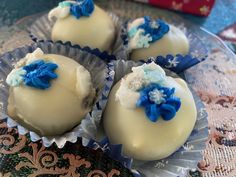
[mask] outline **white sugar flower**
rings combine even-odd
[[[141,66],[131,68],[133,72],[128,75],[123,80],[122,78],[120,86],[116,93],[116,100],[118,100],[122,106],[132,109],[137,107],[136,106],[137,102],[140,96],[139,90],[151,83],[156,83],[162,85],[162,82],[164,82],[166,77],[165,72],[162,68],[153,62],[148,64],[144,64]],[[165,96],[161,91],[157,90],[154,91],[149,94],[151,100],[157,104],[159,104],[163,102]]]
[[[164,102],[165,100],[165,96],[166,96],[163,92],[163,91],[156,89],[152,90],[154,91],[149,92],[149,96],[150,100],[154,102],[156,104],[160,104]]]
[[[119,88],[116,93],[116,100],[120,102],[121,105],[127,108],[132,109],[136,108],[136,103],[140,96],[139,92],[133,91],[127,88],[126,85],[125,85],[121,83],[120,87]]]
[[[59,3],[58,7],[55,8],[50,11],[48,15],[48,19],[51,21],[53,18],[54,17],[59,18],[57,19],[61,19],[67,17],[70,13],[70,4],[73,4],[77,2],[73,1],[70,1],[70,0],[68,1],[64,1],[60,3]]]
[[[14,87],[18,86],[23,82],[24,78],[23,76],[27,73],[26,72],[23,68],[16,68],[18,69],[13,69],[9,75],[8,75],[6,79],[6,83],[10,86]]]
[[[144,83],[144,80],[141,78],[134,78],[134,80],[131,80],[128,84],[128,88],[134,91],[136,91],[143,87]]]
[[[26,59],[26,63],[27,65],[35,61],[36,60],[40,59],[44,54],[44,52],[39,48],[38,48],[32,53],[28,53],[25,58]]]
[[[135,73],[135,72],[130,74],[127,76],[128,77],[124,79],[123,82],[126,86],[127,88],[132,90],[135,91],[136,91],[143,87],[145,83],[144,79],[143,72]]]
[[[152,21],[151,24],[151,28],[157,29],[157,27],[158,29],[160,25],[158,25],[160,24],[155,21]]]
[[[140,18],[136,19],[133,21],[129,23],[128,24],[128,31],[133,28],[140,26],[143,24],[144,24],[145,21],[144,18]]]
[[[142,35],[143,35],[144,31],[143,29],[138,29],[136,33],[129,41],[128,48],[131,49],[135,49],[139,48],[138,45],[139,42]]]
[[[131,68],[133,69],[131,70],[135,73],[141,73],[139,72],[143,73],[143,77],[146,83],[146,84],[153,83],[157,83],[161,84],[166,78],[166,75],[164,70],[158,65],[154,62],[150,62],[152,63],[146,64],[146,63],[141,66]]]

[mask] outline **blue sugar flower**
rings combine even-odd
[[[140,97],[136,104],[138,108],[139,107],[144,107],[145,111],[145,113],[149,119],[153,122],[156,122],[160,116],[166,121],[170,120],[175,116],[181,105],[181,103],[180,98],[178,98],[174,96],[175,90],[175,88],[171,88],[163,87],[158,84],[154,83],[151,83],[151,84],[145,87],[140,90]]]
[[[153,43],[158,40],[162,38],[168,31],[169,33],[169,25],[164,22],[165,21],[159,20],[153,21],[149,16],[145,16],[144,19],[144,24],[141,25],[137,28],[139,29],[143,29],[144,31],[144,35],[150,35],[151,39],[151,43]]]
[[[40,89],[46,89],[50,87],[50,80],[53,79],[57,78],[57,74],[54,73],[54,72],[58,67],[58,65],[48,62],[47,64],[45,61],[41,60],[37,60],[37,61],[23,67],[23,68],[26,72],[26,74],[24,76],[24,84],[30,86],[30,87],[34,87]]]
[[[89,17],[93,12],[94,10],[94,5],[93,0],[77,0],[76,2],[78,3],[71,4],[70,11],[70,13],[78,19],[83,16]]]

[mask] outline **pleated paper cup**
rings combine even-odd
[[[68,142],[76,143],[78,137],[85,138],[93,138],[96,136],[97,128],[101,119],[101,116],[106,104],[107,98],[113,82],[114,72],[112,63],[108,65],[106,63],[107,58],[103,58],[99,57],[100,53],[96,53],[99,55],[92,54],[72,46],[68,44],[54,43],[50,42],[40,42],[31,45],[16,49],[12,51],[7,53],[0,57],[0,119],[4,119],[9,127],[17,127],[19,134],[24,135],[29,134],[30,138],[33,142],[40,140],[42,140],[42,142],[45,147],[50,147],[54,142],[60,149]],[[65,56],[71,58],[77,62],[82,65],[90,72],[92,80],[93,86],[95,88],[97,96],[92,111],[87,114],[84,118],[79,125],[75,125],[75,128],[67,132],[62,135],[58,136],[45,137],[41,136],[35,132],[29,130],[15,121],[7,115],[7,109],[9,93],[9,87],[5,81],[7,76],[11,71],[16,63],[21,59],[25,57],[27,53],[32,53],[36,48],[40,48],[46,54],[56,54]]]
[[[131,168],[136,170],[141,174],[147,177],[152,177],[156,176],[161,177],[184,177],[188,176],[190,171],[196,169],[198,162],[203,159],[202,152],[205,148],[205,144],[208,137],[208,127],[207,114],[204,106],[199,97],[192,91],[192,92],[197,109],[197,120],[191,134],[185,143],[177,151],[167,158],[155,161],[140,161],[133,159],[132,167]],[[118,61],[113,61],[115,74],[114,80],[113,84],[117,83],[120,79],[126,75],[131,72],[132,67],[140,66],[144,62],[137,62],[121,60],[116,60]],[[169,70],[165,70],[167,75],[176,78],[181,77],[173,72]],[[104,134],[104,137],[108,136]],[[111,149],[108,151],[112,151],[112,147]]]
[[[30,34],[31,39],[35,42],[51,41],[52,43],[51,35],[52,29],[56,21],[55,19],[51,21],[48,18],[48,12],[40,17],[30,26],[28,30]],[[122,23],[118,17],[118,16],[111,12],[108,12],[108,14],[111,18],[115,26],[115,37],[116,39],[119,30]],[[94,49],[89,46],[87,46],[83,47],[77,44],[72,46],[76,46],[78,48],[86,49],[86,50],[90,49],[89,53],[93,53],[94,50],[98,50],[101,54],[105,55],[111,55],[112,52],[114,47],[114,43],[113,43],[109,51],[101,51],[98,49]],[[113,56],[109,56],[112,58],[110,59],[115,59],[115,57]],[[52,41],[54,42],[58,42],[63,43],[62,41]],[[68,43],[70,43],[72,45],[70,41],[65,42]],[[114,41],[115,43],[115,40]]]
[[[189,41],[189,45],[190,50],[188,54],[185,56],[181,56],[187,58],[188,61],[186,62],[190,62],[190,59],[201,61],[203,61],[206,57],[208,53],[203,41],[197,36],[189,30],[184,26],[183,25],[179,26],[176,25],[180,30],[184,32],[186,36]],[[129,60],[130,58],[130,53],[133,51],[128,48],[128,35],[127,28],[128,20],[118,27],[118,36],[117,36],[115,44],[114,43],[113,55],[115,55],[118,60]],[[198,63],[199,62],[194,62],[193,61],[192,66]],[[151,56],[151,58],[156,58],[159,56]],[[149,58],[144,58],[141,60],[146,60]],[[173,57],[178,57],[179,55],[179,54],[175,56]],[[185,62],[187,61],[181,60],[181,62]],[[162,57],[166,57],[168,56],[164,56]],[[180,44],[175,44],[178,45]]]

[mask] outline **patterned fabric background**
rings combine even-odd
[[[201,98],[205,104],[209,117],[209,122],[210,134],[206,149],[204,152],[204,157],[203,161],[199,163],[199,169],[204,177],[214,177],[218,176],[223,177],[234,177],[236,173],[236,165],[235,161],[236,157],[236,122],[235,118],[236,108],[236,94],[235,90],[236,86],[236,56],[220,41],[215,37],[199,29],[196,32],[201,38],[209,49],[209,54],[207,60],[196,67],[189,70],[186,74],[186,78],[191,85]],[[161,15],[170,18],[174,15],[170,12],[163,11],[149,6],[122,0],[100,1],[98,2],[104,7],[112,10],[119,15],[125,17],[135,17],[145,15],[157,16]],[[18,22],[17,26],[8,27],[1,28],[0,43],[0,53],[31,42],[26,33],[23,29],[35,18],[31,18]],[[231,17],[225,18],[224,22],[218,18],[210,16],[208,19],[215,19],[211,24],[212,25],[216,24],[216,28],[221,30],[224,29],[226,24],[230,25],[229,21],[232,22]],[[226,29],[227,32],[222,31],[219,35],[224,39],[234,42],[235,36],[235,27],[233,26]],[[6,144],[13,141],[8,138],[9,141],[0,141],[0,143],[5,143],[10,149],[12,144]],[[29,155],[25,154],[27,156],[25,162],[28,162],[29,167],[33,167],[31,161],[26,160]],[[32,155],[34,149],[31,145],[30,150]],[[40,146],[38,146],[37,153],[41,152]],[[180,20],[177,15],[174,20]],[[231,7],[235,7],[233,3]],[[215,13],[213,8],[213,13]],[[30,168],[25,169],[30,170]],[[107,175],[108,170],[105,175]]]
[[[5,122],[1,120],[0,125],[0,170],[4,177],[25,177],[27,176],[32,177],[41,176],[45,177],[49,176],[58,177],[74,177],[78,176],[85,177],[92,177],[98,175],[104,177],[122,176],[123,177],[131,177],[133,176],[128,169],[123,169],[122,165],[103,154],[102,150],[97,150],[97,151],[83,147],[82,146],[80,140],[75,144],[67,143],[66,147],[62,149],[57,149],[54,145],[49,148],[45,148],[40,142],[35,143],[31,143],[28,136],[19,136],[15,128],[8,128]]]

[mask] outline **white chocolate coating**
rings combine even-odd
[[[148,48],[144,48],[138,49],[133,50],[130,56],[131,59],[137,61],[141,59],[146,60],[150,57],[160,56],[167,56],[165,55],[170,54],[174,55],[179,54],[186,55],[189,51],[189,43],[187,38],[183,32],[179,29],[176,27],[172,25],[170,25],[170,31],[166,34],[159,40],[151,44],[150,45]]]
[[[115,95],[120,85],[120,81],[114,86],[110,94],[108,102],[103,118],[103,123],[106,133],[110,139],[112,143],[117,144],[123,144],[123,153],[128,156],[140,160],[158,160],[167,157],[173,153],[184,144],[187,139],[191,133],[195,124],[196,120],[197,114],[195,103],[192,95],[187,85],[184,80],[180,79],[174,79],[170,77],[167,77],[166,87],[175,87],[176,90],[175,95],[181,99],[181,106],[175,117],[169,121],[164,121],[161,117],[157,122],[153,122],[148,119],[145,114],[144,110],[142,108],[130,109],[125,107],[121,105],[119,101],[115,100]]]
[[[88,46],[92,48],[97,48],[101,50],[101,51],[110,50],[111,47],[114,41],[115,35],[115,27],[113,22],[110,16],[103,10],[97,6],[96,5],[93,13],[92,13],[90,17],[82,17],[78,19],[75,17],[71,15],[61,19],[58,19],[53,27],[51,36],[53,41],[57,41],[60,40],[64,42],[70,41],[73,44],[78,44],[83,47]]]
[[[23,84],[17,87],[11,87],[10,90],[8,110],[9,115],[31,130],[35,131],[40,134],[46,136],[59,135],[71,129],[79,123],[90,110],[91,108],[84,105],[86,101],[93,102],[95,92],[92,86],[91,78],[90,74],[83,66],[71,59],[60,55],[49,54],[47,55],[42,55],[42,60],[50,61],[57,64],[58,68],[54,71],[58,75],[58,79],[51,80],[51,87],[45,90],[42,90],[30,87]],[[26,59],[22,59],[22,65]]]

